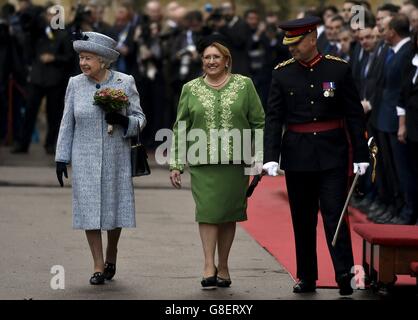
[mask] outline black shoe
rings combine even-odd
[[[382,205],[374,209],[369,209],[368,214],[368,215],[372,215],[372,216],[376,217],[381,215],[387,211],[388,207],[387,205]]]
[[[393,206],[389,206],[386,212],[379,216],[375,219],[374,220],[375,223],[382,224],[388,223],[391,220],[396,216],[396,211]]]
[[[293,286],[293,292],[296,293],[300,293],[315,292],[316,290],[316,283],[315,281],[303,280],[303,279],[299,281]]]
[[[217,284],[217,269],[215,269],[215,274],[212,276],[204,278],[206,277],[204,277],[202,278],[201,283],[202,287],[206,289],[215,288],[216,288]]]
[[[111,280],[114,276],[116,272],[116,264],[111,263],[107,262],[105,264],[103,275],[106,280]]]
[[[347,273],[338,277],[337,281],[339,288],[339,294],[343,296],[345,296],[353,294],[353,289],[351,285],[351,280],[353,275],[349,273]]]
[[[358,209],[365,213],[369,211],[369,209],[373,202],[373,200],[367,197],[365,197],[358,205],[357,209]]]
[[[93,285],[99,285],[104,284],[105,280],[105,278],[102,272],[95,272],[91,278],[90,279],[90,284]]]
[[[222,278],[218,276],[217,279],[217,287],[221,287],[225,288],[230,287],[231,283],[232,283],[231,279],[228,279]]]
[[[400,217],[396,216],[397,217],[394,217],[389,221],[386,223],[390,224],[405,225],[409,225],[413,224],[411,222]]]

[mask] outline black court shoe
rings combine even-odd
[[[93,285],[99,285],[104,284],[105,280],[105,278],[102,272],[95,272],[91,278],[90,279],[90,284]]]
[[[116,272],[116,264],[107,262],[105,264],[103,275],[106,280],[111,280],[114,276]]]
[[[316,290],[316,282],[314,281],[310,281],[301,279],[299,282],[294,285],[293,290],[294,293],[300,293],[315,292]]]
[[[215,273],[213,276],[207,277],[203,277],[201,281],[201,284],[204,289],[209,289],[216,288],[217,284],[217,269],[215,269]]]
[[[222,278],[218,276],[217,279],[217,287],[221,287],[225,288],[230,287],[231,283],[232,283],[231,279],[227,278],[229,279]]]

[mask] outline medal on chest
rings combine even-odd
[[[323,82],[322,86],[324,91],[323,93],[324,97],[328,98],[329,97],[334,97],[335,93],[336,86],[335,82]]]

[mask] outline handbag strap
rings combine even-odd
[[[142,145],[142,138],[140,124],[138,127],[136,138],[136,143],[134,144],[138,145]]]

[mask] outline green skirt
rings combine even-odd
[[[196,205],[196,209],[195,213],[197,222],[202,223],[218,224],[229,222],[244,221],[248,219],[246,214],[247,204],[246,192],[249,182],[249,176],[244,174],[244,165],[238,165],[230,164],[226,165],[219,164],[213,165],[194,166],[190,167],[192,194]]]

